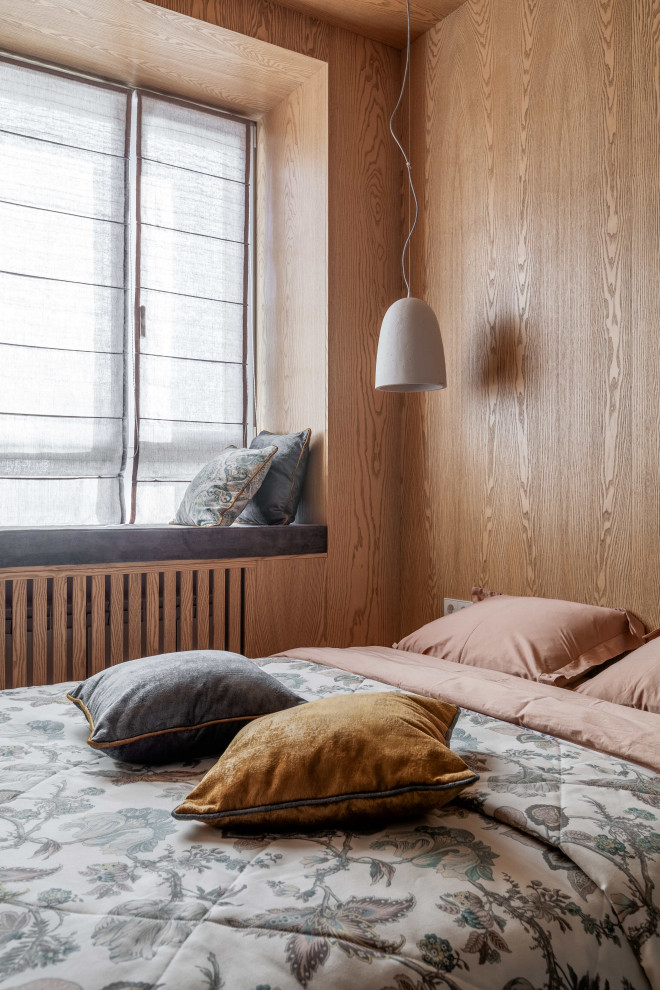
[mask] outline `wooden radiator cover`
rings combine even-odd
[[[243,653],[244,639],[246,571],[254,564],[242,562],[181,561],[168,563],[141,563],[0,571],[0,612],[4,620],[4,635],[0,635],[0,689],[80,680],[119,662],[153,654],[209,648]]]

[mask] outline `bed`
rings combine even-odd
[[[69,685],[16,689],[0,696],[0,987],[4,990],[278,990],[358,987],[362,990],[542,990],[643,990],[660,987],[660,731],[660,717],[574,696],[556,731],[565,736],[567,720],[581,727],[580,746],[552,735],[553,704],[535,705],[539,691],[551,700],[560,691],[499,674],[479,692],[473,672],[433,662],[432,682],[420,673],[426,659],[383,649],[299,651],[255,662],[308,700],[339,693],[408,690],[431,694],[446,690],[461,707],[450,745],[481,778],[449,805],[422,818],[361,832],[322,831],[285,835],[222,831],[197,823],[174,821],[170,813],[215,761],[152,767],[117,762],[85,745],[86,725],[65,695]],[[624,756],[617,755],[617,738],[632,740]]]

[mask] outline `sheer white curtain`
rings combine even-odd
[[[137,458],[136,522],[149,521],[155,517],[171,519],[186,486],[199,468],[229,444],[244,445],[245,402],[248,230],[247,197],[250,129],[246,123],[142,94],[138,113],[139,250],[139,287],[143,317],[139,341],[139,442]]]
[[[175,101],[89,81],[0,60],[0,525],[47,525],[169,522],[188,480],[228,443],[244,444],[246,424],[248,314],[250,123]],[[128,205],[137,202],[136,217]]]
[[[127,92],[0,61],[0,524],[24,525],[108,523],[121,521],[121,486],[124,356],[124,218]]]

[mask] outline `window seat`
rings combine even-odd
[[[189,560],[230,560],[320,554],[327,553],[327,527],[323,525],[295,524],[288,526],[250,526],[236,525],[228,527],[202,528],[166,525],[135,525],[25,528],[21,527],[0,527],[0,568],[37,567]]]

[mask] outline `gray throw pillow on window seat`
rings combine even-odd
[[[237,522],[255,525],[287,525],[294,521],[301,495],[307,467],[311,430],[308,428],[298,433],[288,434],[275,434],[263,431],[251,441],[250,450],[266,449],[270,445],[275,445],[277,449],[268,473],[259,489],[248,503]]]

